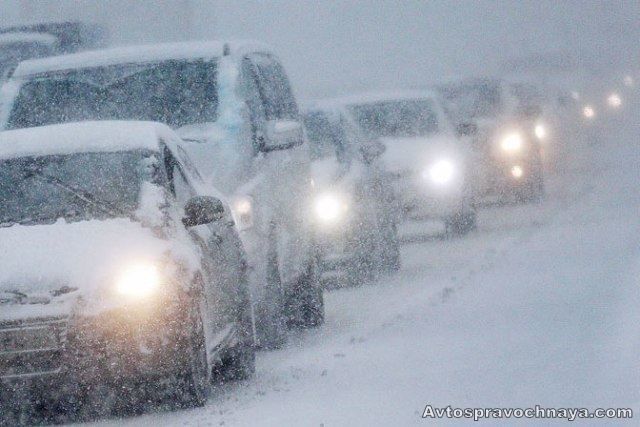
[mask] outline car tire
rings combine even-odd
[[[235,346],[228,351],[222,359],[222,364],[215,370],[214,377],[225,383],[225,382],[245,380],[251,378],[255,372],[255,361],[256,363],[255,347],[249,343],[243,342]]]
[[[288,297],[287,310],[287,323],[290,328],[312,328],[322,325],[324,322],[325,311],[323,290],[318,273],[317,261],[314,257],[303,276],[298,281],[297,285]]]
[[[259,347],[266,350],[277,349],[283,347],[287,341],[287,324],[285,314],[285,296],[282,287],[280,274],[279,270],[277,253],[275,249],[275,242],[272,237],[270,241],[274,247],[272,247],[268,258],[265,295],[263,300],[256,302],[256,340]]]
[[[201,310],[199,302],[194,301],[190,309],[188,317],[188,321],[191,326],[185,338],[184,347],[186,354],[186,362],[178,376],[178,383],[176,389],[177,398],[176,400],[180,407],[185,408],[199,407],[204,406],[208,398],[210,388],[212,371],[207,360],[206,344],[202,319]]]
[[[383,234],[384,238],[382,243],[383,247],[380,265],[381,270],[386,273],[396,272],[401,268],[400,247],[397,228],[396,224],[391,224],[384,228],[387,231]]]
[[[463,236],[476,229],[477,225],[477,215],[475,209],[470,210],[472,211],[461,211],[445,219],[445,231],[447,236]]]

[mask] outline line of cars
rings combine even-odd
[[[228,379],[251,377],[255,368],[255,348],[281,348],[291,327],[316,327],[324,322],[324,287],[358,283],[400,268],[399,227],[403,222],[436,218],[443,221],[448,235],[463,235],[473,230],[486,177],[499,171],[516,181],[515,190],[542,194],[542,175],[533,136],[512,130],[497,145],[516,163],[487,162],[483,156],[493,156],[494,128],[481,134],[476,115],[455,121],[451,105],[439,90],[375,93],[317,102],[300,111],[281,63],[269,48],[255,42],[180,43],[90,51],[21,62],[1,89],[0,158],[0,403],[19,418],[25,401],[49,408],[47,398],[65,396],[64,407],[97,410],[108,403],[109,390],[135,389],[134,396],[150,392],[166,395],[186,406],[204,405],[212,375]]]

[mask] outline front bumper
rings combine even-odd
[[[399,198],[400,206],[405,220],[416,220],[445,219],[458,213],[465,209],[466,198],[461,183],[452,183],[452,185],[437,186],[425,181],[422,177],[411,174],[404,174],[395,176],[394,183],[395,191]]]
[[[74,316],[42,317],[8,321],[0,323],[0,384],[5,391],[42,384],[54,395],[96,382],[112,384],[129,380],[170,375],[183,366],[185,354],[183,348],[184,315],[175,307],[165,311],[159,316],[152,316],[157,313],[141,313],[130,310],[113,310],[94,316]]]

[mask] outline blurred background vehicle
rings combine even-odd
[[[475,184],[478,164],[474,158],[468,138],[457,135],[450,121],[441,106],[436,93],[421,91],[374,93],[352,96],[340,100],[368,138],[377,139],[386,147],[382,157],[385,167],[393,174],[394,188],[400,199],[404,220],[418,221],[435,219],[443,221],[447,235],[463,235],[474,229],[476,225],[476,203],[477,189]]]
[[[484,197],[496,197],[502,201],[514,198],[520,201],[531,201],[540,200],[544,194],[543,165],[541,141],[548,137],[548,127],[542,120],[543,112],[535,93],[535,89],[525,85],[510,86],[498,79],[483,78],[463,81],[439,86],[439,92],[445,104],[448,115],[458,126],[465,123],[474,123],[477,127],[474,138],[474,151],[478,156],[481,167],[480,180],[481,192]]]
[[[24,60],[80,51],[105,46],[108,40],[108,35],[104,28],[98,25],[79,22],[50,22],[28,25],[24,25],[0,28],[0,83],[7,78],[20,61]]]
[[[354,285],[371,279],[381,272],[398,270],[400,266],[400,254],[397,225],[399,218],[399,208],[390,178],[380,160],[386,147],[376,139],[367,139],[341,105],[331,101],[319,101],[306,108],[303,119],[309,141],[312,161],[312,175],[316,197],[313,204],[314,222],[317,228],[316,239],[320,252],[322,278],[325,286]]]
[[[308,152],[296,101],[283,68],[276,57],[268,48],[254,43],[195,42],[99,50],[25,62],[21,64],[4,88],[8,102],[4,116],[6,127],[11,129],[74,121],[118,119],[158,121],[169,125],[190,142],[183,145],[206,180],[213,183],[234,200],[234,210],[250,265],[251,293],[257,320],[257,339],[262,347],[279,347],[286,341],[287,325],[306,327],[322,324],[324,315],[323,296],[318,277],[316,256],[308,206],[311,195]]]

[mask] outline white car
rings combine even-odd
[[[308,150],[296,102],[283,67],[269,48],[250,42],[193,42],[109,49],[23,62],[5,86],[3,96],[10,100],[4,114],[5,129],[22,128],[69,121],[114,119],[149,120],[165,123],[190,142],[183,145],[206,181],[214,182],[221,191],[234,199],[234,213],[249,259],[252,299],[257,319],[257,338],[262,347],[276,347],[285,343],[287,325],[308,327],[320,324],[324,317],[323,297],[316,269],[316,258],[308,208],[311,191]]]
[[[397,203],[389,175],[382,166],[380,159],[384,152],[384,147],[379,141],[367,139],[342,106],[330,101],[319,101],[305,109],[304,122],[311,148],[314,185],[317,194],[313,207],[315,222],[317,228],[316,239],[320,253],[322,277],[325,286],[354,285],[375,277],[378,272],[395,271],[400,268],[400,255],[397,231],[398,214]]]
[[[49,409],[62,400],[66,409],[76,408],[79,401],[89,412],[106,403],[109,390],[123,402],[153,393],[170,393],[181,405],[202,406],[206,401],[214,369],[235,378],[246,378],[254,373],[254,344],[244,254],[229,211],[221,199],[197,194],[198,178],[190,176],[178,146],[180,138],[163,124],[144,122],[103,121],[62,124],[0,133],[0,380],[0,425],[16,425],[22,422],[3,418],[28,403]]]
[[[394,176],[396,190],[400,198],[405,220],[440,219],[444,221],[447,234],[454,235],[465,234],[476,227],[476,189],[474,184],[475,164],[469,141],[457,135],[439,103],[437,96],[429,92],[409,92],[374,93],[349,97],[340,100],[368,136],[377,138],[387,147],[382,157],[386,167]]]

